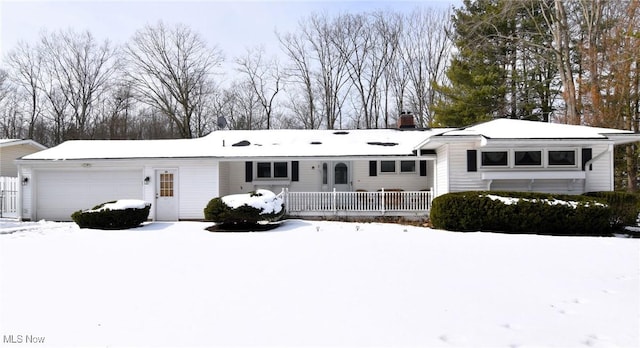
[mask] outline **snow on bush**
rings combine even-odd
[[[151,204],[141,200],[126,199],[103,203],[88,210],[82,210],[74,212],[71,216],[72,220],[78,224],[80,228],[108,229],[126,229],[138,226],[147,220],[150,210]]]
[[[261,210],[260,214],[275,214],[280,213],[283,208],[283,198],[268,190],[260,189],[246,194],[239,194],[229,195],[222,197],[223,202],[232,209],[235,209],[241,206],[246,205]]]
[[[89,212],[95,212],[109,210],[114,210],[137,209],[144,209],[148,203],[142,200],[130,199],[124,199],[111,202],[105,203],[98,206],[93,209],[86,211]]]
[[[277,221],[285,214],[283,197],[281,195],[277,195],[268,190],[256,190],[258,191],[247,193],[230,195],[222,197],[218,197],[210,200],[204,210],[205,220],[212,221],[222,224],[256,224],[261,221]]]

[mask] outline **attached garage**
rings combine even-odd
[[[35,219],[42,219],[60,221],[69,221],[72,213],[77,210],[88,209],[100,203],[120,199],[143,199],[143,190],[142,169],[136,170],[39,170],[35,176],[35,205]]]

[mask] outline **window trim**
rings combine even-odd
[[[400,174],[415,174],[419,171],[417,170],[418,165],[416,164],[416,160],[400,160],[399,163]],[[402,167],[402,163],[404,162],[408,162],[413,163],[413,170],[411,171],[404,171]]]
[[[482,169],[488,168],[492,169],[499,168],[510,168],[511,166],[511,150],[499,149],[492,149],[488,150],[483,150],[479,151],[479,160],[480,168],[484,168]],[[506,164],[499,164],[493,165],[489,164],[485,164],[483,156],[486,153],[505,153],[506,155]]]
[[[397,168],[397,161],[395,160],[380,160],[380,164],[379,171],[380,174],[394,174],[398,173]],[[383,170],[383,162],[386,162],[393,163],[393,171],[387,171]]]
[[[546,149],[545,153],[546,157],[545,160],[546,168],[577,168],[580,161],[579,155],[576,148],[556,148],[552,149]],[[573,160],[574,164],[550,164],[550,152],[572,152],[574,155]]]
[[[259,161],[261,162],[256,161],[254,164],[254,181],[266,181],[283,180],[287,181],[291,180],[291,166],[290,161]],[[278,177],[275,176],[275,163],[284,163],[286,166],[286,176]],[[260,176],[260,172],[258,169],[259,165],[269,164],[269,172],[270,176]]]

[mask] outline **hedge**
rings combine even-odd
[[[628,226],[634,226],[638,225],[638,219],[640,215],[640,196],[636,194],[624,192],[612,192],[606,191],[604,192],[593,192],[585,193],[585,196],[594,197],[605,201],[611,208],[610,222],[615,229],[619,229]]]
[[[143,209],[131,208],[117,210],[101,209],[104,205],[117,202],[113,201],[103,203],[94,207],[90,210],[82,211],[82,210],[74,212],[71,216],[72,220],[78,224],[80,228],[106,229],[108,230],[125,229],[137,227],[148,219],[151,203],[147,203]]]
[[[430,221],[435,228],[456,231],[489,231],[519,233],[531,233],[561,235],[609,235],[612,231],[612,224],[610,220],[612,209],[602,200],[596,197],[520,192],[471,191],[445,194],[434,199],[430,214]]]

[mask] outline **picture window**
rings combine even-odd
[[[396,171],[396,162],[394,161],[381,161],[380,164],[380,172],[383,173],[395,173]]]
[[[486,152],[482,152],[481,156],[481,160],[482,166],[508,166],[508,155],[507,151],[488,151]]]
[[[575,151],[571,150],[565,151],[548,151],[548,164],[551,166],[576,166],[576,156]]]
[[[401,161],[400,164],[400,169],[401,173],[415,173],[416,171],[416,162],[414,161]]]
[[[542,151],[515,151],[515,166],[542,166]]]

